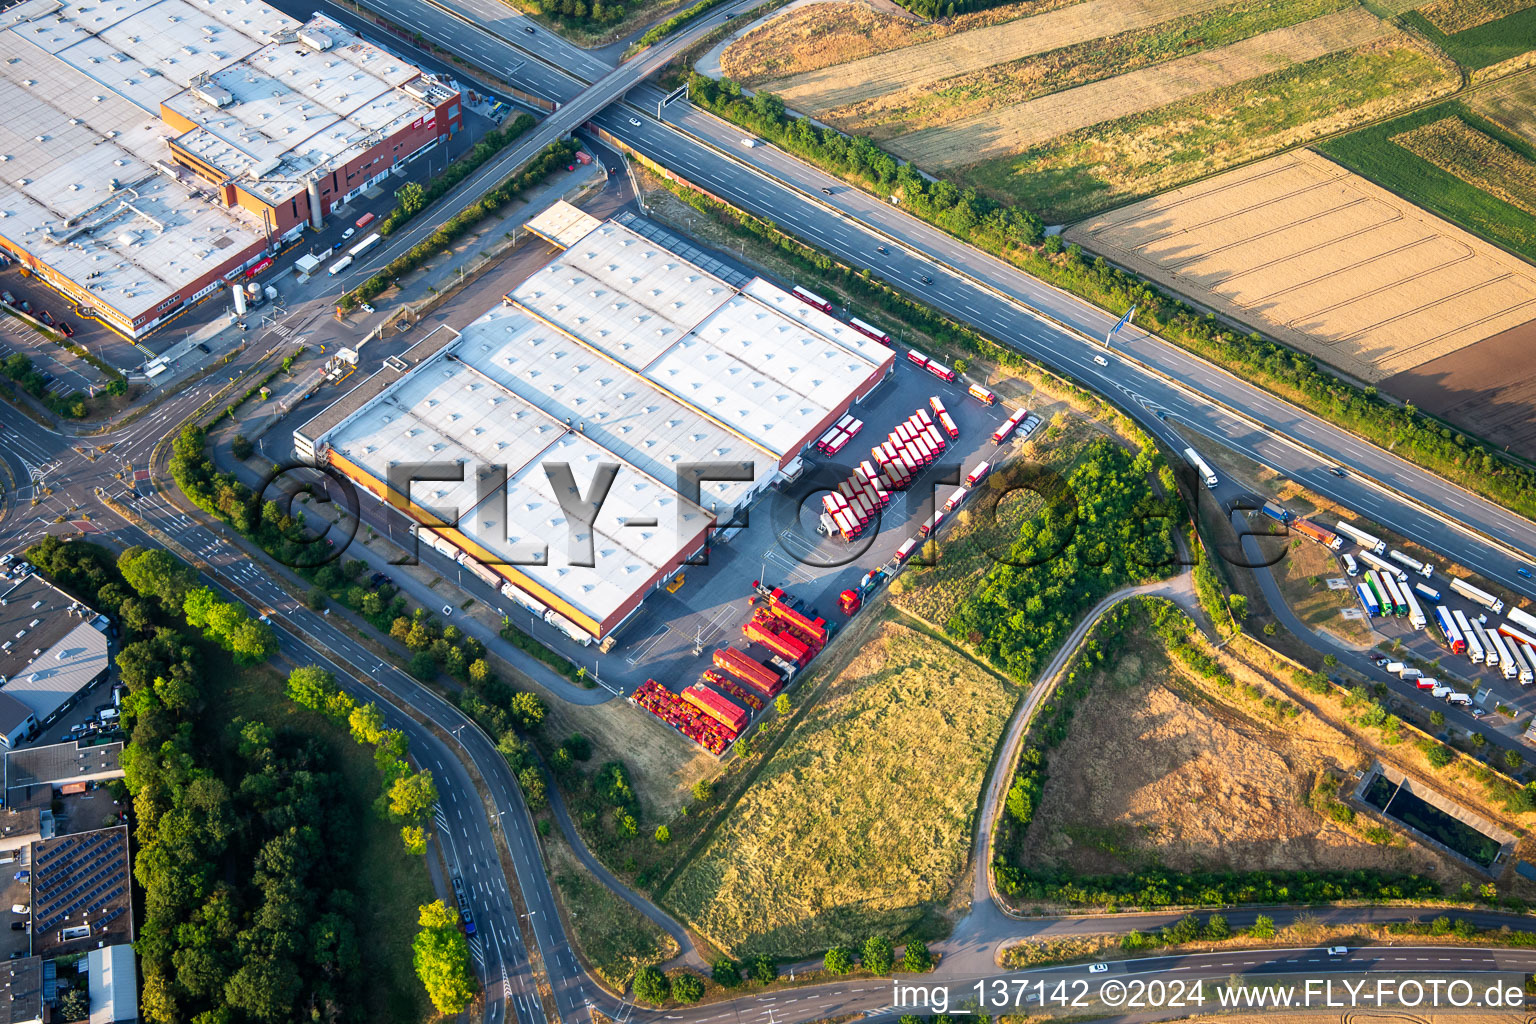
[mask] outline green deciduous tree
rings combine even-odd
[[[461,1012],[475,996],[476,984],[470,967],[467,941],[458,928],[458,913],[439,899],[420,908],[419,918],[420,930],[413,941],[413,963],[432,1003],[441,1014],[456,1014]]]
[[[637,971],[632,984],[634,997],[637,1001],[659,1006],[667,1002],[671,994],[671,984],[667,976],[657,967],[648,965]]]
[[[854,962],[852,951],[843,946],[834,946],[825,953],[823,962],[824,968],[827,972],[836,975],[848,974],[853,970]]]
[[[903,969],[909,972],[924,972],[932,967],[932,957],[925,944],[920,941],[913,940],[908,942],[904,948],[903,963]]]
[[[894,953],[891,942],[883,936],[875,935],[866,939],[862,949],[862,962],[865,969],[877,975],[889,974],[894,965]]]
[[[696,974],[686,971],[678,971],[670,977],[672,999],[681,1004],[690,1004],[698,1002],[703,996],[705,988],[702,979]]]

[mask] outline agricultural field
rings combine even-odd
[[[1066,223],[1280,150],[1421,105],[1458,87],[1457,70],[1448,57],[1383,19],[1384,7],[1347,0],[1233,0],[1083,0],[1078,3],[995,9],[992,22],[958,31],[894,26],[878,11],[850,3],[799,6],[746,34],[724,50],[723,73],[783,98],[788,108],[872,141],[925,169],[1039,213],[1049,223]],[[1496,18],[1466,31],[1479,32],[1507,20]],[[838,17],[863,28],[838,29]]]
[[[1405,34],[1391,31],[1374,42],[1337,50],[1167,104],[1072,130],[1077,120],[1096,117],[1092,108],[1069,108],[1061,114],[1060,133],[1013,156],[994,157],[965,167],[960,176],[981,190],[1036,210],[1049,222],[1066,222],[1162,191],[1284,148],[1416,105],[1454,88],[1456,78],[1444,64]],[[966,141],[951,139],[976,154],[991,151],[998,137],[983,133]],[[1295,56],[1326,48],[1328,42],[1297,37],[1294,30],[1281,30],[1292,35]],[[1036,129],[1027,122],[1007,127],[1009,138],[1035,137]],[[1332,28],[1375,31],[1365,24],[1326,16]],[[1071,105],[1066,93],[1029,102]],[[1113,79],[1101,85],[1130,92],[1128,81]],[[1155,74],[1163,69],[1147,69],[1132,75]],[[1233,46],[1251,48],[1257,39]],[[1278,53],[1267,58],[1287,64]]]
[[[1165,100],[1171,81],[1196,92],[1202,89],[1214,66],[1227,76],[1244,67],[1244,48],[1230,45],[1260,36],[1246,47],[1268,54],[1285,47],[1297,32],[1309,40],[1330,36],[1323,23],[1309,20],[1340,12],[1340,28],[1330,34],[1337,46],[1341,38],[1361,40],[1382,30],[1382,23],[1347,0],[1305,0],[1280,5],[1267,0],[1238,0],[1214,10],[1204,10],[1112,35],[1103,35],[1103,24],[1072,25],[1071,44],[1050,49],[1050,36],[1034,35],[1017,57],[931,82],[919,81],[860,102],[829,108],[820,118],[844,130],[882,140],[953,124],[968,124],[994,111],[1011,122],[1010,109],[1029,100],[1111,78],[1133,91],[1149,82],[1158,84],[1151,101]],[[1109,90],[1107,83],[1096,89],[1084,89],[1070,94],[1082,101],[1101,100]],[[1037,23],[1081,13],[1082,6],[1028,20]],[[900,83],[899,59],[886,59],[892,81]],[[1309,27],[1286,34],[1271,32],[1307,21]],[[1132,75],[1138,69],[1155,67],[1156,74]]]
[[[1536,213],[1536,163],[1475,128],[1459,117],[1451,115],[1391,137],[1391,141],[1468,184],[1529,214]]]
[[[1343,370],[1373,383],[1462,349],[1536,318],[1536,269],[1427,212],[1404,199],[1311,152],[1297,150],[1091,219],[1068,230],[1068,238]],[[1400,149],[1405,160],[1419,159]]]
[[[1152,109],[1330,53],[1372,42],[1391,31],[1381,20],[1355,5],[1323,0],[1278,6],[1259,0],[1249,1],[1111,37],[1096,37],[1025,60],[1014,61],[851,107],[830,109],[822,118],[837,126],[892,141],[892,151],[934,168],[960,166],[974,161],[976,152],[985,158],[1012,154],[1074,130]],[[950,144],[975,142],[975,153],[950,152]]]
[[[787,77],[854,62],[876,55],[962,34],[1075,4],[1089,7],[1123,0],[1030,0],[957,16],[944,22],[926,23],[893,5],[862,0],[831,0],[793,5],[778,16],[746,32],[728,46],[721,55],[722,73],[755,89],[767,82],[781,83]]]
[[[1536,145],[1536,71],[1512,76],[1494,87],[1476,92],[1467,102],[1471,109],[1494,124],[1531,145]]]
[[[1474,71],[1517,60],[1536,48],[1536,9],[1531,0],[1437,0],[1437,2],[1403,14],[1403,23],[1417,30],[1464,68]]]
[[[1447,355],[1386,378],[1379,385],[1383,391],[1468,430],[1527,459],[1536,459],[1536,366],[1529,357],[1536,348],[1536,321],[1532,321]]]
[[[858,944],[874,932],[898,940],[910,934],[931,935],[967,865],[975,813],[984,777],[1019,691],[944,641],[893,619],[840,670],[817,703],[771,756],[710,841],[662,896],[665,904],[714,945],[737,956],[760,951],[788,959],[815,954],[835,944]]]
[[[1305,713],[1281,713],[1261,699],[1277,693],[1263,677],[1219,653],[1216,661],[1236,682],[1223,690],[1172,659],[1162,641],[1148,628],[1139,628],[1091,674],[1063,738],[1049,753],[1031,824],[1014,841],[1009,860],[1038,869],[1068,867],[1079,876],[1113,875],[1159,868],[1175,871],[1309,871],[1373,869],[1390,873],[1421,873],[1433,862],[1440,882],[1466,874],[1448,861],[1393,834],[1366,831],[1376,822],[1335,809],[1338,787],[1362,761],[1363,753],[1346,735]]]
[[[1536,168],[1536,149],[1517,135],[1512,135],[1458,103],[1445,103],[1428,108],[1322,143],[1318,148],[1325,155],[1387,189],[1530,260],[1536,260],[1536,192],[1531,181]]]

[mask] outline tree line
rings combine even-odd
[[[111,615],[123,633],[116,666],[127,693],[121,704],[121,723],[128,736],[122,755],[123,787],[132,801],[135,839],[134,877],[144,893],[136,948],[143,977],[140,1011],[151,1024],[276,1024],[361,1021],[356,895],[346,884],[353,856],[341,780],[323,743],[264,723],[225,718],[209,701],[208,672],[229,670],[210,663],[226,632],[241,625],[206,599],[191,569],[163,552],[128,549],[115,562],[106,550],[82,541],[65,544],[50,536],[27,552],[34,564],[77,597]],[[188,624],[188,604],[209,617],[201,626]]]
[[[1395,875],[1374,870],[1320,871],[1176,872],[1158,868],[1118,875],[1078,876],[1069,870],[995,865],[995,875],[1000,889],[1012,897],[1078,906],[1134,906],[1144,908],[1179,906],[1213,906],[1242,903],[1324,903],[1345,900],[1412,900],[1439,897],[1439,887],[1434,881],[1417,875]]]
[[[1254,333],[1243,334],[1132,273],[1109,265],[1102,257],[1088,260],[1077,245],[1064,245],[1058,235],[1045,236],[1038,216],[1015,205],[999,203],[948,181],[930,179],[862,137],[850,137],[787,113],[781,98],[761,91],[749,98],[729,79],[714,80],[696,73],[690,78],[692,100],[709,110],[759,134],[812,163],[854,181],[880,196],[896,198],[907,211],[1032,274],[1118,315],[1134,304],[1138,325],[1302,407],[1444,477],[1529,517],[1536,516],[1536,469],[1503,456],[1500,451],[1413,408],[1383,400],[1375,387],[1357,386],[1320,367],[1314,358]]]

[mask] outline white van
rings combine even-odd
[[[1472,703],[1472,698],[1469,694],[1458,692],[1452,692],[1445,698],[1448,703],[1460,706],[1470,706]]]
[[[117,708],[106,708],[99,712],[99,719],[103,722],[111,722],[118,718],[120,713]]]
[[[754,148],[762,144],[759,140],[753,137],[744,137],[740,140],[742,145],[747,148]]]
[[[1423,674],[1421,670],[1413,667],[1406,667],[1398,674],[1406,681],[1418,680]]]
[[[1342,560],[1348,576],[1354,577],[1359,575],[1359,567],[1352,554],[1347,553],[1342,556]]]
[[[346,269],[353,263],[354,257],[349,254],[329,267],[328,274],[334,276],[342,272]]]
[[[1435,686],[1431,692],[1431,696],[1437,698],[1447,698],[1454,692],[1450,686]]]

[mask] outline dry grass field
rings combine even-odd
[[[1337,52],[1356,49],[1394,33],[1377,16],[1357,7],[1263,34],[1245,40],[1076,88],[1026,101],[935,128],[916,131],[893,140],[891,150],[929,169],[955,168],[1022,152],[1077,130],[1151,110]]]
[[[1116,34],[1145,29],[1183,15],[1219,8],[1217,0],[1088,0],[1076,4],[979,29],[940,37],[904,48],[766,82],[762,87],[781,95],[792,108],[820,115],[887,94],[925,91],[925,87],[1035,55]]]
[[[1529,213],[1536,213],[1536,163],[1458,117],[1448,116],[1391,137],[1393,142],[1480,190]]]
[[[770,760],[705,848],[688,865],[664,895],[665,903],[713,944],[737,956],[760,951],[786,958],[813,954],[839,943],[856,944],[874,932],[897,939],[942,912],[968,861],[974,815],[986,770],[1018,692],[943,641],[892,621],[852,659]]]
[[[1513,76],[1493,87],[1476,93],[1467,101],[1471,108],[1494,123],[1536,145],[1536,71]]]
[[[969,32],[1079,3],[1085,0],[1030,0],[957,16],[944,23],[926,23],[892,7],[878,7],[869,0],[831,0],[788,8],[782,15],[748,32],[728,46],[720,58],[723,72],[729,77],[755,88],[767,81],[774,81]]]
[[[1311,152],[1292,152],[1089,220],[1070,229],[1068,237],[1210,306],[1246,322],[1353,375],[1374,382],[1448,354],[1536,318],[1536,269]]]
[[[1360,606],[1354,590],[1357,579],[1349,579],[1333,554],[1318,544],[1297,538],[1288,548],[1286,556],[1271,569],[1287,603],[1302,621],[1314,628],[1323,629],[1365,649],[1370,648],[1380,638],[1362,619],[1344,618],[1340,611],[1351,609],[1358,611]],[[1326,581],[1330,578],[1343,578],[1349,583],[1345,589],[1330,589]],[[1251,528],[1256,532],[1263,532],[1269,524],[1256,517]]]
[[[1215,56],[1230,45],[1348,8],[1358,13],[1351,0],[1297,0],[1279,6],[1270,0],[1237,0],[1210,10],[1199,10],[1185,3],[1186,14],[1174,10],[1142,11],[1148,24],[1112,34],[1081,16],[1086,5],[1028,19],[1026,24],[1043,23],[1071,16],[1079,19],[1066,45],[1038,45],[1043,36],[1035,34],[1020,56],[930,82],[925,79],[859,102],[826,110],[820,118],[844,130],[883,139],[976,118],[991,111],[1013,108],[1032,99],[1107,80],[1136,83],[1133,73],[1156,66],[1164,77],[1176,75],[1202,52]],[[1125,8],[1107,7],[1103,14],[1129,13]],[[955,45],[984,33],[977,32],[953,41]],[[891,55],[892,64],[914,51]]]
[[[1376,869],[1394,872],[1424,872],[1427,860],[1437,865],[1437,879],[1459,878],[1465,873],[1435,853],[1408,842],[1376,843],[1363,837],[1364,818],[1346,826],[1318,812],[1314,789],[1326,793],[1363,759],[1360,751],[1345,735],[1306,714],[1277,721],[1233,688],[1217,697],[1172,666],[1156,640],[1144,635],[1099,671],[1091,696],[1078,705],[1067,739],[1051,753],[1046,782],[1016,862],[1048,867],[1067,864],[1079,875],[1109,874],[1160,866],[1176,870],[1331,870]],[[1264,681],[1225,657],[1222,664],[1242,684]]]

